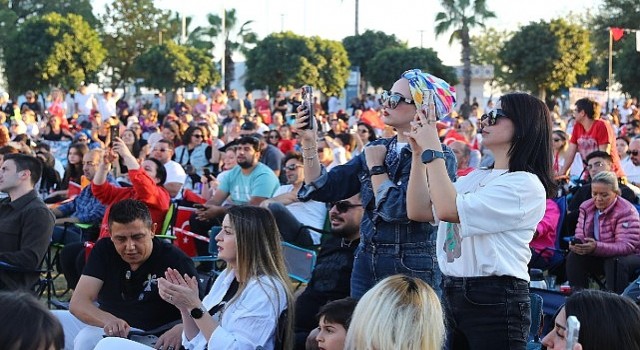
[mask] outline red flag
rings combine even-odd
[[[613,27],[609,30],[611,30],[613,40],[616,41],[620,40],[623,37],[624,33],[624,29],[622,28]]]

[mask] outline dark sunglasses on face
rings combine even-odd
[[[488,113],[482,115],[480,119],[482,124],[483,123],[484,123],[486,119],[488,126],[492,126],[496,124],[498,118],[502,117],[509,118],[506,114],[505,115],[501,109],[496,109],[494,110],[493,110]]]
[[[383,91],[379,99],[380,104],[384,105],[388,103],[388,108],[393,109],[397,108],[397,107],[400,102],[404,102],[408,104],[415,104],[414,100],[409,99],[398,93],[390,93],[386,91]]]
[[[340,201],[331,203],[331,207],[335,206],[336,210],[340,213],[345,213],[350,209],[354,207],[359,207],[363,205],[359,204],[353,204],[346,200],[342,200],[344,201]]]
[[[630,150],[626,152],[628,155],[637,156],[640,152],[636,150]]]
[[[270,134],[269,139],[277,139],[280,138],[276,135],[271,135]]]
[[[284,169],[292,171],[297,169],[298,168],[303,166],[299,164],[290,164],[292,165],[285,166]]]
[[[203,135],[199,134],[193,134],[192,137],[201,138],[203,138]]]

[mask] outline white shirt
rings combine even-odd
[[[193,339],[188,340],[183,332],[182,339],[182,345],[189,350],[193,349],[201,350],[208,346],[209,350],[222,349],[226,350],[243,349],[255,349],[259,347],[266,349],[273,349],[275,345],[275,332],[279,316],[287,307],[287,299],[284,285],[278,281],[266,276],[249,279],[246,287],[239,296],[235,296],[229,304],[223,310],[219,326],[215,329],[208,343],[200,331]],[[215,281],[209,293],[203,300],[202,304],[207,311],[221,302],[235,276],[234,270],[226,269]],[[205,313],[204,317],[212,317]],[[217,313],[214,318],[220,317]]]
[[[118,115],[117,114],[116,104],[116,100],[115,98],[111,98],[107,100],[103,97],[98,100],[98,110],[100,113],[103,121],[107,120],[108,119],[112,116]]]
[[[510,276],[529,281],[528,269],[527,265],[531,257],[529,245],[534,233],[546,210],[546,195],[544,187],[535,175],[525,172],[515,172],[511,173],[497,169],[490,170],[478,169],[463,177],[460,177],[454,185],[457,191],[456,202],[460,223],[456,224],[443,221],[439,222],[436,247],[439,266],[444,275],[458,277]]]
[[[323,228],[327,213],[326,204],[312,200],[304,202],[294,202],[285,206],[297,220],[303,225],[321,229]],[[280,186],[276,191],[272,197],[276,197],[282,194],[288,193],[293,190],[294,186],[289,184]],[[320,244],[321,237],[321,233],[309,229],[309,232],[315,245]]]
[[[635,184],[640,184],[640,166],[635,166],[629,156],[628,158],[622,161],[621,164],[623,170],[629,181]]]

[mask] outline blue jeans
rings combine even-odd
[[[444,304],[449,336],[449,350],[469,349],[479,350],[484,349],[513,349],[525,350],[531,321],[530,310],[529,286],[527,282],[510,276],[496,276],[463,278],[444,276],[443,281]]]
[[[82,233],[83,235],[82,229],[72,224],[67,224],[66,227],[58,225],[54,226],[52,238],[52,242],[55,243],[70,244],[68,243],[80,242],[82,239]]]
[[[413,243],[387,244],[361,242],[356,251],[351,279],[351,297],[358,299],[378,282],[386,277],[397,274],[401,274],[422,279],[427,283],[440,295],[441,273],[435,255],[435,242],[431,241]]]

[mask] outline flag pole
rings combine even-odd
[[[612,45],[613,37],[611,27],[609,27],[609,48],[608,73],[607,94],[607,112],[611,112],[612,108],[611,107],[610,92],[611,94],[612,72],[612,49],[613,43]]]

